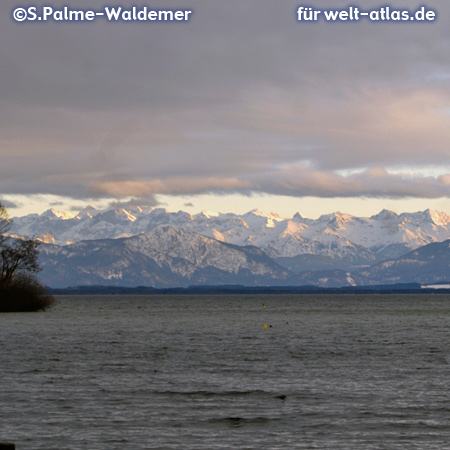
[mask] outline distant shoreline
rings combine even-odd
[[[63,288],[47,288],[48,292],[53,295],[155,295],[196,295],[229,294],[247,294],[251,295],[262,294],[379,294],[450,294],[450,289],[424,288],[419,284],[411,283],[409,284],[369,286],[349,286],[337,288],[324,288],[313,286],[276,286],[272,287],[262,286],[240,286],[236,285],[214,286],[198,286],[163,288],[157,288],[141,286],[137,287],[105,286],[82,286]]]

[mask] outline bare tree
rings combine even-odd
[[[22,273],[39,272],[40,270],[38,263],[38,248],[39,242],[33,239],[27,239],[21,240],[17,239],[13,245],[4,246],[0,252],[0,287],[8,287],[11,283],[15,275]]]
[[[38,260],[38,247],[40,243],[37,240],[28,238],[14,239],[9,237],[8,233],[12,224],[5,206],[0,202],[0,312],[38,311],[48,309],[54,302],[54,298],[46,293],[46,289],[32,274],[40,271]]]
[[[39,242],[34,239],[27,238],[21,239],[14,239],[12,244],[6,242],[8,238],[6,234],[9,230],[11,226],[11,221],[5,207],[0,202],[0,287],[8,287],[11,283],[16,275],[27,273],[31,273],[40,271],[38,263],[38,248]]]

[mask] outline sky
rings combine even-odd
[[[1,0],[0,11],[0,197],[14,217],[51,208],[76,211],[90,204],[99,207],[142,205],[197,212],[204,209],[240,213],[256,208],[289,217],[296,212],[311,218],[338,210],[366,217],[385,208],[399,212],[435,209],[450,213],[450,5],[444,0],[429,0],[424,7],[437,13],[437,20],[428,23],[362,20],[350,22],[298,21],[296,11],[301,4],[321,10],[347,7],[349,3],[333,0],[302,2],[287,0],[150,0],[138,4],[153,9],[185,9],[193,11],[188,22],[167,23],[145,22],[109,22],[101,17],[92,22],[13,21],[14,8],[34,6],[17,0]],[[108,1],[56,0],[45,5],[102,11]],[[390,2],[390,9],[407,8],[414,12],[423,2]],[[363,0],[352,4],[369,11],[379,9],[384,3]],[[136,2],[115,0],[112,5],[128,8]]]

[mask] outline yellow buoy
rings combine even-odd
[[[268,327],[267,323],[265,323],[263,328],[266,329],[268,329]]]

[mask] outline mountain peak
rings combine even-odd
[[[219,217],[220,215],[221,214],[215,211],[209,210],[201,210],[203,211],[199,214],[209,219],[209,218],[214,217]]]
[[[335,223],[341,225],[353,219],[354,217],[349,214],[339,212],[341,211],[336,211],[336,212],[320,216],[318,220],[322,222],[326,222]]]
[[[372,216],[371,219],[376,220],[391,220],[398,219],[399,216],[394,212],[386,209],[384,209],[377,214]]]
[[[442,212],[435,211],[435,210],[428,209],[424,211],[424,213],[435,225],[441,226],[445,226],[449,224],[450,222],[450,216]]]
[[[80,212],[87,211],[97,211],[97,210],[94,206],[90,205],[87,205],[87,206],[80,211]]]
[[[251,216],[251,215],[264,217],[265,215],[262,211],[256,208],[244,214],[244,216]]]
[[[169,214],[169,213],[168,209],[164,208],[154,208],[151,212],[152,215],[165,215]]]
[[[275,228],[277,222],[282,222],[286,220],[275,213],[271,213],[267,214],[257,209],[255,209],[246,213],[242,216],[246,222],[250,225],[260,224],[265,224],[264,226],[267,228]]]
[[[128,211],[124,209],[121,209],[117,212],[120,214],[124,214],[127,218],[127,220],[129,220],[133,222],[136,220],[136,217]]]
[[[71,219],[75,217],[75,214],[68,212],[55,210],[54,208],[50,208],[41,215],[42,217],[46,217],[50,219],[51,220],[57,218],[55,219],[67,220]]]
[[[91,205],[89,205],[87,206],[81,210],[79,212],[76,216],[76,218],[80,219],[87,218],[91,218],[96,214],[101,212]]]

